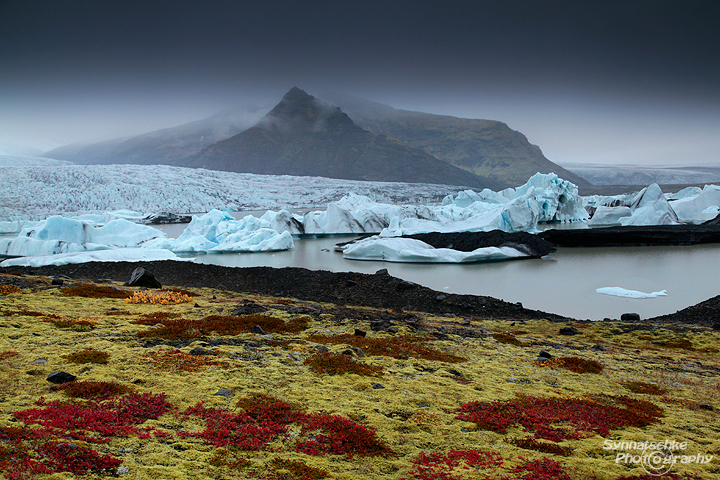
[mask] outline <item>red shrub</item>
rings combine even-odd
[[[321,414],[310,414],[302,429],[301,434],[306,434],[312,432],[318,432],[313,434],[313,440],[297,443],[296,450],[303,453],[314,455],[323,455],[329,453],[346,455],[350,457],[354,455],[367,456],[386,456],[393,453],[386,444],[375,437],[375,431],[340,416]]]
[[[375,431],[340,416],[320,414],[306,414],[290,404],[264,395],[239,400],[238,406],[244,409],[244,413],[232,413],[222,410],[206,408],[200,403],[180,414],[186,418],[197,417],[205,420],[205,429],[200,432],[180,432],[179,436],[204,438],[205,442],[220,447],[233,447],[245,450],[260,450],[268,443],[278,439],[287,433],[291,424],[301,426],[300,435],[312,435],[310,439],[299,441],[294,447],[296,451],[312,455],[333,454],[371,456],[392,454],[388,446],[376,438]]]
[[[417,460],[413,462],[413,468],[409,471],[410,477],[401,480],[417,479],[422,480],[461,480],[467,477],[456,472],[471,470],[479,474],[495,473],[502,467],[503,461],[500,454],[478,450],[451,450],[447,452],[432,452],[428,454],[421,452]],[[483,475],[480,479],[499,478],[494,475]]]
[[[534,432],[535,437],[557,442],[567,439],[576,439],[596,433],[605,436],[612,429],[634,426],[645,426],[659,421],[662,411],[659,407],[649,402],[622,397],[600,396],[593,398],[544,398],[524,396],[516,400],[488,402],[470,402],[461,406],[458,410],[458,419],[473,422],[481,429],[494,431],[500,433],[505,433],[510,425],[520,425],[530,432]]]
[[[516,478],[526,480],[570,480],[569,475],[563,472],[562,467],[560,463],[545,457],[539,460],[530,460],[520,457],[524,462],[510,470],[511,473],[520,473],[523,475]]]
[[[14,416],[26,424],[26,428],[0,427],[0,440],[3,444],[0,453],[0,469],[8,479],[18,479],[41,473],[69,472],[80,475],[93,472],[98,473],[117,467],[123,461],[109,455],[101,455],[91,448],[74,442],[103,443],[118,435],[137,434],[142,437],[147,436],[150,429],[141,429],[136,426],[150,419],[155,419],[172,408],[163,395],[139,394],[129,394],[119,398],[100,401],[90,401],[84,406],[70,403],[56,402],[45,403],[42,399],[37,404],[41,407],[14,412]],[[95,437],[86,434],[95,433]]]

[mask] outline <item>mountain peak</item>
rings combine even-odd
[[[284,95],[282,99],[267,115],[262,123],[263,127],[278,128],[283,131],[310,130],[315,131],[343,129],[360,129],[352,121],[340,108],[332,106],[316,98],[297,87],[293,87]]]

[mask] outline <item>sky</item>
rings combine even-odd
[[[549,159],[559,164],[585,163],[665,165],[720,164],[720,2],[684,0],[561,1],[557,0],[433,0],[233,1],[141,0],[0,0],[0,148],[29,147],[47,149],[67,143],[96,141],[147,132],[203,118],[232,105],[272,106],[294,85],[316,95],[326,89],[337,90],[404,109],[503,121],[540,147]]]

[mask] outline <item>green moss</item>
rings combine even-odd
[[[344,334],[346,335],[329,336],[315,335],[308,337],[309,341],[325,344],[345,344],[359,348],[367,355],[374,356],[386,356],[401,359],[406,359],[413,357],[452,363],[465,362],[465,358],[443,352],[424,345],[434,339],[427,337],[398,335],[400,336],[373,338]]]

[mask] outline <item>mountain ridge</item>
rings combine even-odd
[[[585,179],[547,160],[538,146],[530,144],[525,136],[499,121],[461,118],[396,109],[390,106],[345,95],[327,93],[334,106],[315,97],[294,86],[274,108],[230,108],[204,119],[131,137],[113,139],[89,145],[68,145],[46,152],[47,157],[83,164],[162,164],[250,173],[324,176],[334,178],[462,185],[472,188],[489,188],[496,190],[525,183],[532,174],[553,172],[581,186],[590,184]]]
[[[355,124],[351,118],[338,107],[334,107],[294,86],[273,109],[254,126],[234,136],[207,147],[197,154],[177,165],[258,174],[282,174],[304,176],[321,176],[344,179],[461,185],[473,188],[505,189],[505,184],[475,175],[441,161],[423,151],[411,147],[396,139],[371,133]]]
[[[548,160],[539,147],[530,143],[525,135],[510,128],[507,124],[495,120],[471,119],[398,109],[390,106],[341,93],[328,91],[322,96],[342,108],[358,125],[374,133],[391,136],[460,168],[515,186],[523,184],[535,173],[553,173],[580,186],[591,185],[586,179]]]

